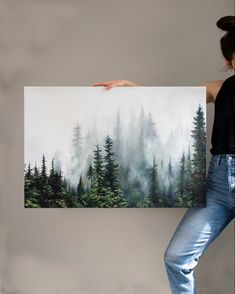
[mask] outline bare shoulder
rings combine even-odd
[[[216,97],[224,81],[225,80],[218,80],[214,81],[207,82],[203,85],[206,87],[207,99],[207,103],[210,103],[215,102]]]

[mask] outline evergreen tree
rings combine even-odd
[[[155,155],[153,159],[153,164],[151,168],[149,170],[149,198],[153,207],[157,207],[161,206],[162,199],[161,198],[159,185],[158,181],[158,177],[157,164],[155,160]]]
[[[183,195],[185,191],[185,181],[186,175],[185,158],[185,153],[183,152],[180,163],[180,168],[178,180],[178,191],[180,195]]]
[[[87,172],[87,176],[89,180],[92,180],[93,174],[93,169],[91,164],[90,164]]]
[[[189,197],[186,184],[187,182],[187,175],[186,162],[185,153],[183,152],[180,162],[179,171],[177,182],[177,197],[176,206],[181,207],[186,207],[190,206],[190,202],[191,204]]]
[[[30,208],[38,207],[39,206],[37,196],[37,192],[34,188],[34,175],[31,167],[29,163],[27,170],[25,172],[24,184],[25,200],[24,198],[25,203],[25,207]]]
[[[66,207],[71,208],[73,208],[82,207],[79,201],[78,200],[75,189],[72,187],[66,179],[64,179],[63,182],[63,188],[66,192]]]
[[[64,181],[61,170],[55,170],[54,163],[54,159],[53,157],[51,164],[50,174],[49,175],[48,180],[50,187],[51,195],[49,203],[49,207],[67,207],[66,202],[67,193],[66,188],[64,185]]]
[[[40,184],[40,200],[39,198],[40,207],[50,207],[51,190],[50,187],[47,175],[46,160],[44,153],[42,157],[41,171],[39,176]]]
[[[192,197],[193,187],[192,169],[192,164],[190,148],[188,148],[188,153],[186,158],[186,162],[185,167],[186,165],[186,176],[185,187],[188,198],[189,201],[193,201]],[[193,203],[190,204],[193,205]]]
[[[174,176],[173,171],[171,158],[169,158],[167,173],[167,177],[169,185],[168,187],[167,196],[167,206],[173,206],[174,198],[173,200],[174,196]]]
[[[112,150],[113,143],[110,137],[111,136],[106,136],[105,141],[104,149],[105,149],[106,154],[104,158],[104,175],[105,187],[110,189],[114,194],[119,195],[120,193],[118,178],[118,165],[114,157],[114,153]]]
[[[35,164],[34,168],[33,183],[36,190],[39,191],[40,187],[40,175],[39,170],[36,164]]]
[[[93,172],[95,180],[92,186],[94,186],[91,188],[95,188],[97,195],[103,195],[104,177],[104,167],[103,158],[101,154],[101,149],[100,149],[98,144],[96,145],[96,149],[94,152],[94,170],[93,168],[94,174]]]
[[[87,173],[87,189],[86,187],[87,192],[90,192],[91,187],[93,178],[93,168],[90,162]]]
[[[115,159],[115,155],[113,151],[113,142],[110,136],[108,135],[105,139],[105,143],[104,147],[105,151],[104,164],[104,187],[106,196],[105,200],[108,207],[121,207],[126,206],[126,201],[123,197],[120,187],[118,179],[119,167]]]
[[[32,170],[29,163],[28,169],[25,172],[25,207],[30,208],[30,207],[34,208],[39,207],[47,208],[54,207],[80,207],[77,200],[76,191],[71,187],[66,179],[62,175],[61,170],[56,170],[54,166],[54,157],[51,163],[51,168],[48,176],[47,172],[46,161],[44,154],[42,158],[41,170],[39,170],[35,163],[35,166],[33,170]]]
[[[78,198],[82,196],[81,195],[85,193],[84,185],[83,184],[82,176],[81,174],[78,185],[77,186],[77,196]]]
[[[206,133],[204,113],[200,104],[193,121],[194,127],[191,132],[191,136],[193,140],[193,147],[194,151],[192,157],[193,172],[192,174],[194,186],[193,190],[194,204],[197,206],[205,206],[205,202],[206,168]]]

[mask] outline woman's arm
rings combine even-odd
[[[218,80],[216,81],[206,82],[203,86],[207,87],[206,88],[206,102],[209,103],[215,102],[216,97],[219,91],[219,90],[223,83],[223,80]],[[109,80],[111,81],[99,82],[92,84],[92,86],[103,86],[107,89],[105,90],[109,90],[114,87],[119,86],[139,86],[136,83],[128,80]]]
[[[216,97],[224,81],[222,80],[219,80],[215,81],[207,82],[203,85],[206,87],[206,99],[207,101],[205,102],[210,103],[215,102]]]
[[[139,85],[134,82],[127,80],[109,80],[111,81],[99,82],[92,84],[92,86],[103,86],[108,90],[114,87],[119,86],[137,86]]]

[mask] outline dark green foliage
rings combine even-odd
[[[168,164],[167,171],[168,188],[167,190],[165,200],[166,198],[166,205],[167,207],[171,207],[174,206],[175,198],[174,200],[175,192],[175,188],[174,177],[172,164],[171,159],[170,157]]]
[[[199,207],[205,205],[206,181],[206,134],[204,114],[201,106],[199,105],[193,121],[194,127],[191,132],[191,136],[193,140],[193,153],[191,159],[190,149],[186,159],[184,153],[181,159],[178,178],[177,202],[177,206],[182,207]]]
[[[152,207],[157,207],[161,206],[162,201],[161,197],[162,197],[160,190],[158,178],[157,163],[156,165],[155,156],[153,159],[153,164],[151,168],[149,170],[149,195],[148,193],[149,201],[149,206]]]
[[[110,136],[105,137],[105,143],[104,148],[105,156],[102,155],[102,151],[97,143],[95,151],[94,152],[93,165],[90,164],[86,174],[87,187],[85,191],[84,186],[81,176],[77,189],[77,194],[80,207],[97,207],[101,208],[108,207],[125,207],[127,203],[125,198],[122,195],[118,179],[119,171],[119,167],[116,162],[115,155],[113,151],[113,142]]]
[[[77,188],[77,194],[78,198],[85,193],[84,185],[83,184],[82,176],[81,174]]]
[[[25,174],[25,207],[30,208],[34,208],[41,207],[45,208],[68,207],[77,207],[78,203],[76,197],[76,192],[71,188],[63,177],[60,170],[55,170],[54,165],[54,159],[52,160],[51,167],[49,175],[48,176],[46,165],[46,159],[44,154],[42,158],[41,170],[39,170],[35,164],[34,171],[30,168],[30,164]]]
[[[115,194],[120,196],[120,192],[118,178],[118,171],[119,167],[114,157],[114,152],[112,151],[113,147],[113,143],[109,135],[105,139],[105,146],[104,144],[105,154],[106,152],[104,159],[104,184],[106,188],[110,188],[108,189]]]
[[[103,189],[104,185],[104,167],[103,158],[101,154],[101,149],[100,149],[98,144],[96,145],[96,149],[94,152],[94,165],[93,172],[94,180],[91,187],[92,191],[98,195],[103,195],[104,193]]]
[[[127,191],[128,199],[128,206],[126,207],[132,207],[130,208],[139,207],[144,207],[140,204],[142,204],[144,199],[141,198],[142,193],[139,192],[142,191],[141,183],[139,179],[136,177],[137,178],[133,179],[131,183],[129,183],[128,187],[126,191]]]
[[[94,145],[89,138],[88,146],[89,156],[84,160],[82,150],[79,124],[74,130],[72,172],[69,178],[71,182],[62,176],[60,157],[58,152],[48,168],[45,157],[43,154],[40,168],[35,165],[33,169],[29,164],[25,171],[25,207],[98,207],[102,208],[115,207],[196,207],[204,205],[205,193],[205,154],[206,140],[205,123],[202,109],[200,104],[193,121],[194,127],[192,131],[193,147],[192,156],[189,148],[188,153],[183,152],[180,161],[174,167],[170,157],[168,164],[164,162],[164,158],[156,159],[153,154],[157,154],[158,150],[155,140],[159,140],[151,113],[146,118],[142,109],[136,133],[132,138],[133,140],[127,148],[127,152],[123,153],[119,111],[117,117],[116,126],[114,130],[114,142],[108,134],[104,141],[103,150],[100,149],[98,144]],[[149,157],[153,158],[152,164],[148,163]],[[96,147],[91,153],[91,145]],[[81,169],[86,161],[85,169]]]
[[[185,188],[186,180],[186,172],[185,155],[183,151],[183,153],[180,162],[178,175],[177,182],[177,206],[182,207],[184,207],[186,204],[186,200],[185,198],[187,197],[186,192],[186,186]]]
[[[177,199],[176,206],[179,207],[192,207],[194,206],[192,184],[193,186],[192,177],[192,164],[190,155],[190,151],[188,151],[188,154],[186,158],[184,152],[183,154],[180,163],[180,170],[179,168],[178,182]]]
[[[38,189],[35,188],[35,186],[39,187],[38,185],[39,175],[36,165],[34,169],[35,173],[35,178],[32,170],[29,163],[27,171],[25,173],[25,207],[30,207],[34,208],[39,207],[38,198],[39,196]]]
[[[192,177],[194,185],[193,190],[193,194],[197,196],[194,199],[194,206],[203,206],[205,203],[205,194],[206,172],[206,137],[205,120],[203,111],[201,106],[199,105],[198,109],[194,118],[194,128],[192,131],[193,144],[194,152],[192,156],[192,167],[193,165]]]

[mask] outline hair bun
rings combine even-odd
[[[217,21],[216,25],[220,28],[220,29],[224,31],[231,32],[235,33],[235,16],[225,16],[221,18]]]

